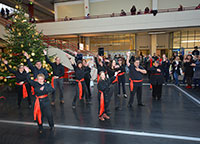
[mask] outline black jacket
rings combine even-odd
[[[43,74],[45,75],[45,79],[47,79],[49,76],[47,70],[43,68],[39,69],[37,67],[33,66],[29,59],[27,59],[27,61],[28,65],[32,72],[34,76],[34,79],[37,78],[37,75],[42,73]]]
[[[135,68],[134,64],[130,64],[129,69],[129,78],[131,78],[131,80],[142,80],[143,78],[143,74],[140,72],[136,71],[136,66]],[[142,82],[134,82],[134,85],[141,86],[142,86]],[[139,66],[140,69],[145,69],[143,67]]]
[[[46,62],[51,65],[51,66],[53,70],[53,75],[55,76],[59,76],[60,77],[64,76],[64,66],[61,64],[57,65],[56,63],[52,63],[48,58],[45,54],[45,56]]]
[[[101,91],[105,94],[103,95],[108,95],[108,94],[110,90],[110,86],[115,79],[117,77],[112,77],[110,78],[109,78],[105,80],[99,80],[98,87],[97,85],[98,89],[99,90]]]
[[[18,83],[24,81],[22,82],[27,82],[27,77],[28,73],[25,72],[27,71],[23,71],[21,74],[19,71],[16,71],[12,70],[6,63],[6,66],[9,72],[13,73],[16,77],[16,82]]]
[[[184,64],[184,68],[185,76],[188,77],[193,77],[193,72],[194,74],[193,68],[195,67],[191,66],[190,65],[194,62],[190,61],[192,62],[185,62]]]
[[[152,85],[159,85],[163,84],[164,80],[163,74],[162,73],[162,69],[161,66],[156,67],[154,66],[149,70],[151,71],[150,82]],[[157,69],[160,69],[161,71],[161,72],[158,72]]]

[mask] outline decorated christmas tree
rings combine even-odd
[[[8,65],[14,70],[17,70],[17,66],[21,64],[26,65],[27,65],[25,56],[22,54],[26,51],[30,56],[30,61],[34,64],[36,63],[35,62],[39,60],[43,63],[43,67],[47,69],[48,70],[50,69],[48,65],[46,63],[44,59],[43,52],[43,48],[44,50],[45,46],[43,42],[43,36],[42,32],[37,32],[35,23],[29,23],[29,17],[21,7],[18,3],[15,7],[16,9],[13,16],[12,15],[11,21],[12,23],[6,27],[6,33],[5,37],[7,42],[5,50],[3,54],[2,53],[2,58],[4,58],[8,61]],[[1,76],[5,77],[4,78],[4,79],[0,81],[1,84],[9,84],[10,86],[14,84],[15,83],[15,79],[6,77],[12,75],[7,69],[3,63],[1,63],[0,77]]]

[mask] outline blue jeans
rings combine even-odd
[[[178,85],[179,84],[178,77],[179,76],[177,72],[176,71],[173,73],[175,81],[175,85]]]

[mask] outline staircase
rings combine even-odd
[[[61,49],[71,55],[74,56],[74,51],[75,51],[84,55],[85,56],[89,55],[90,56],[94,56],[94,54],[89,51],[85,50],[79,50],[77,45],[78,44],[67,41],[60,40],[56,40],[53,38],[47,37],[49,36],[44,35],[43,38],[44,44],[48,47],[52,47]],[[3,19],[5,18],[0,17],[0,24],[4,26],[4,27],[9,24],[11,24],[13,23],[9,20]]]

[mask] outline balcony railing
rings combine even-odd
[[[68,18],[68,20],[65,20],[65,18],[60,18],[57,20],[52,19],[48,20],[43,20],[37,21],[37,23],[52,22],[67,21],[79,20],[94,19],[103,18],[118,17],[125,17],[123,16],[121,16],[120,13],[113,13],[111,14],[96,15],[92,15],[87,17],[88,16],[74,17]],[[160,13],[175,12],[179,11],[178,8],[171,8],[169,9],[158,9],[158,14]],[[127,12],[125,16],[131,16],[144,15],[152,14],[151,11],[148,13],[143,12],[145,11],[141,11],[140,14],[137,14],[137,11],[135,15],[133,15],[129,12]],[[196,10],[200,10],[200,9],[196,9],[196,7],[194,6],[190,7],[184,7],[183,10],[182,10],[179,12],[183,11]]]

